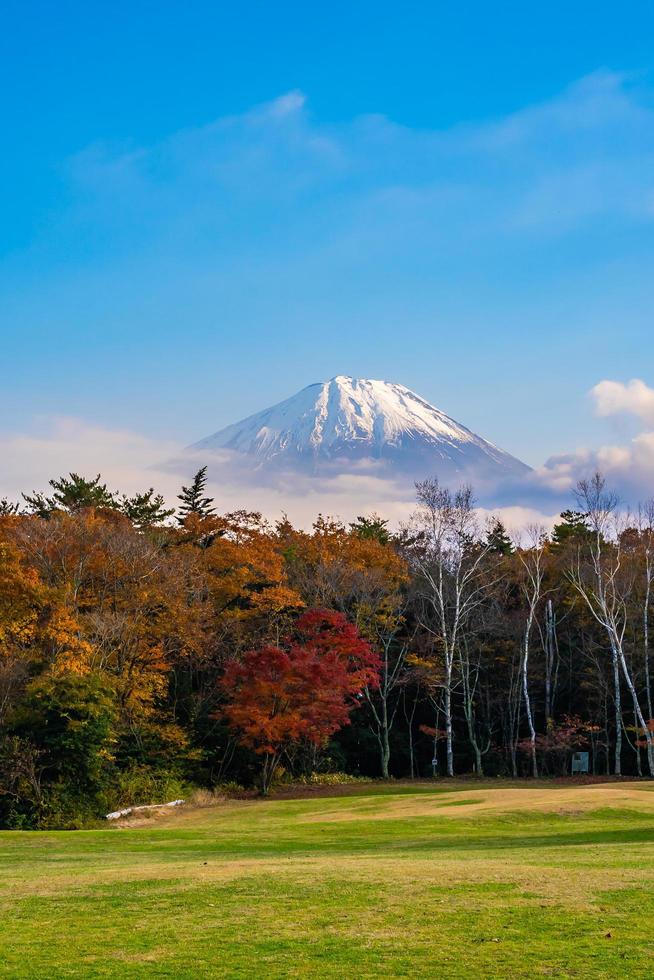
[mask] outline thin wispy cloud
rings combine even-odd
[[[184,130],[150,146],[121,148],[109,145],[90,147],[68,163],[74,220],[107,222],[113,229],[126,224],[137,236],[163,235],[172,222],[196,240],[209,230],[217,236],[231,228],[243,205],[257,201],[257,212],[248,214],[248,232],[262,229],[281,204],[290,204],[281,238],[292,245],[292,228],[331,215],[331,221],[315,223],[314,245],[320,246],[340,222],[342,232],[362,218],[367,203],[390,207],[392,222],[398,222],[400,205],[406,204],[409,223],[417,202],[448,222],[430,225],[433,239],[451,237],[454,219],[465,214],[466,199],[480,209],[477,222],[458,221],[458,232],[471,239],[491,227],[528,234],[540,225],[550,228],[553,221],[582,222],[598,214],[616,214],[636,220],[653,220],[654,116],[645,93],[624,75],[602,71],[579,81],[554,98],[493,122],[456,126],[442,131],[401,127],[383,115],[364,116],[336,125],[314,119],[309,101],[301,92],[291,92],[238,116],[227,117],[200,128]],[[146,221],[135,229],[135,215]],[[410,225],[406,232],[422,230]]]

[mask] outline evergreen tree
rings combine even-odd
[[[581,542],[589,535],[590,531],[587,521],[587,515],[582,512],[570,510],[564,510],[560,516],[560,522],[554,526],[552,534],[552,545],[559,548],[570,542]]]
[[[358,536],[364,539],[373,539],[378,541],[382,544],[388,544],[391,538],[391,535],[387,528],[388,520],[382,519],[378,514],[372,514],[370,517],[358,516],[355,522],[349,524],[350,530]]]
[[[32,514],[45,517],[58,510],[74,512],[86,507],[100,507],[116,509],[118,505],[115,497],[100,480],[100,473],[94,479],[88,480],[75,473],[70,473],[69,478],[62,477],[57,480],[52,479],[48,482],[55,492],[50,498],[36,491],[32,495],[22,494]]]
[[[513,554],[514,548],[510,538],[507,533],[504,524],[497,518],[493,518],[489,523],[486,540],[486,545],[492,552],[506,556]]]
[[[131,499],[124,495],[119,508],[138,530],[161,525],[169,517],[175,513],[175,508],[166,508],[164,497],[160,494],[155,494],[154,488],[149,488],[147,491],[135,494]]]
[[[194,514],[201,518],[207,518],[215,515],[214,498],[205,496],[207,467],[205,464],[196,474],[190,487],[182,486],[182,491],[177,498],[181,503],[177,519],[179,524],[183,525],[187,517]]]
[[[0,517],[12,516],[18,514],[19,510],[19,504],[10,502],[7,498],[0,498]]]

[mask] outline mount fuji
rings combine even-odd
[[[189,447],[191,451],[233,456],[239,463],[247,464],[264,476],[283,472],[307,476],[328,476],[365,471],[401,480],[436,476],[444,483],[466,480],[487,486],[511,482],[530,473],[528,466],[451,418],[403,385],[383,381],[337,376],[329,381],[310,385],[284,401],[226,427]]]

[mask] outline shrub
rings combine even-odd
[[[145,805],[162,803],[181,798],[186,799],[191,791],[189,786],[180,777],[176,770],[171,771],[152,769],[145,766],[134,765],[122,771],[118,771],[114,776],[108,793],[109,809],[113,810],[131,806]]]
[[[2,815],[2,819],[13,824],[26,821],[35,826],[66,828],[84,826],[103,812],[111,759],[111,732],[116,712],[110,689],[102,675],[69,673],[45,674],[36,678],[27,686],[22,703],[9,720],[7,727],[10,737],[4,744],[11,749],[14,772],[20,770],[19,793],[14,799],[11,814]],[[28,771],[28,763],[32,763],[38,775],[38,787]]]

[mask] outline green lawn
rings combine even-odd
[[[642,782],[580,786],[443,783],[436,785],[348,787],[347,795],[228,803],[207,809],[181,810],[145,827],[76,832],[0,833],[0,976],[19,977],[430,977],[651,977],[654,973],[654,787]]]

